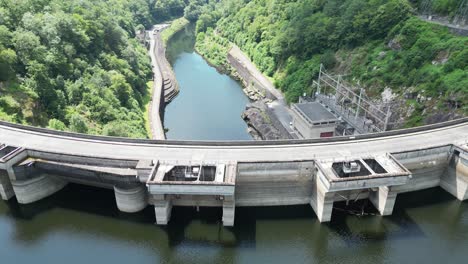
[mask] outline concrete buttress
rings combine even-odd
[[[15,195],[14,192],[11,182],[9,178],[8,173],[6,170],[1,170],[0,168],[0,195],[3,200],[8,200],[14,196]]]
[[[222,219],[224,227],[225,226],[234,226],[235,214],[235,201],[234,196],[225,196],[223,202],[223,214]]]
[[[320,177],[316,177],[316,181],[315,183],[311,201],[310,203],[318,218],[320,222],[330,222],[331,218],[335,193],[333,192],[327,192],[325,187],[319,178]]]
[[[455,196],[458,200],[463,201],[468,199],[468,156],[458,153],[453,155],[446,172],[441,178],[440,182],[440,186],[445,190]]]
[[[397,192],[393,191],[392,191],[391,187],[384,186],[382,187],[378,187],[377,191],[374,191],[370,192],[369,199],[379,212],[380,214],[384,216],[391,215],[393,211],[394,206],[397,195]]]
[[[171,215],[172,207],[172,203],[170,199],[167,195],[153,195],[153,203],[155,208],[156,224],[161,225],[167,225],[170,219]]]

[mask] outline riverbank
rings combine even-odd
[[[176,19],[169,23],[170,25],[162,31],[161,36],[164,45],[167,45],[168,41],[177,33],[182,30],[190,23],[185,17],[181,17],[181,18]]]
[[[195,47],[197,52],[207,60],[212,65],[220,71],[228,74],[242,83],[244,93],[248,96],[252,103],[247,105],[245,110],[242,115],[249,128],[249,133],[257,140],[267,140],[288,139],[295,138],[294,132],[289,125],[292,120],[290,110],[282,94],[267,77],[263,75],[244,53],[237,46],[210,29],[206,32],[198,33]]]

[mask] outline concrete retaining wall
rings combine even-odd
[[[118,187],[114,186],[114,190],[116,201],[117,206],[119,210],[123,212],[132,213],[140,211],[144,209],[148,205],[147,198],[147,194],[146,187],[143,185],[137,187],[131,188],[126,188]]]
[[[312,194],[314,162],[310,161],[306,162],[294,162],[272,163],[238,163],[238,173],[236,179],[236,188],[235,192],[236,202],[236,206],[273,206],[303,204],[309,204]]]
[[[12,181],[13,188],[18,201],[21,204],[27,204],[32,203],[51,195],[65,187],[68,182],[57,177],[46,174],[41,175],[32,179],[20,181]]]
[[[256,89],[262,92],[268,98],[273,100],[277,99],[267,88],[263,86],[261,82],[255,78],[247,68],[234,57],[229,53],[228,52],[227,58],[230,64],[235,68],[241,79],[245,87],[249,87],[252,86]]]
[[[401,153],[393,153],[392,155],[404,166],[412,173],[412,177],[408,180],[407,184],[400,186],[396,186],[392,189],[399,193],[422,190],[425,189],[439,186],[441,177],[445,174],[449,162],[451,146],[444,146],[440,147]]]
[[[452,32],[454,34],[462,36],[468,36],[468,29],[464,28],[450,27],[448,27],[451,33]]]

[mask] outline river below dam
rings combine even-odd
[[[240,84],[227,75],[219,73],[215,68],[211,66],[198,54],[194,50],[195,41],[194,26],[190,24],[186,29],[179,32],[172,37],[167,46],[167,57],[172,66],[180,88],[180,93],[165,109],[164,126],[169,130],[166,134],[168,139],[189,140],[252,140],[247,130],[247,125],[241,117],[249,100],[243,92]]]
[[[222,208],[193,208],[173,207],[170,223],[166,226],[156,226],[153,206],[149,206],[141,212],[133,214],[122,213],[117,209],[113,190],[69,184],[64,189],[45,199],[29,205],[19,205],[14,197],[9,201],[0,201],[0,263],[28,264],[35,263],[59,264],[108,263],[269,263],[452,263],[466,263],[468,259],[468,201],[461,202],[440,188],[398,195],[392,216],[381,217],[367,200],[335,203],[331,223],[320,223],[310,206],[236,208],[234,228],[222,227]],[[250,139],[240,118],[233,121],[233,117],[238,117],[247,101],[237,83],[228,77],[217,72],[193,52],[193,37],[188,30],[176,36],[170,44],[168,55],[174,65],[174,69],[181,86],[181,93],[167,108],[165,121],[170,130],[167,137],[181,139]],[[197,80],[203,77],[214,76],[203,84]],[[195,90],[211,86],[202,91]],[[187,106],[192,99],[193,106]],[[236,101],[231,106],[229,100]],[[225,110],[230,113],[218,113]]]

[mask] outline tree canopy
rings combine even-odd
[[[10,121],[45,126],[56,129],[86,133],[136,137],[146,137],[142,99],[147,92],[147,82],[151,77],[151,68],[146,49],[135,38],[136,29],[148,28],[156,21],[160,21],[183,15],[183,10],[189,1],[179,0],[162,1],[146,0],[84,0],[80,1],[66,0],[0,0],[0,118]]]

